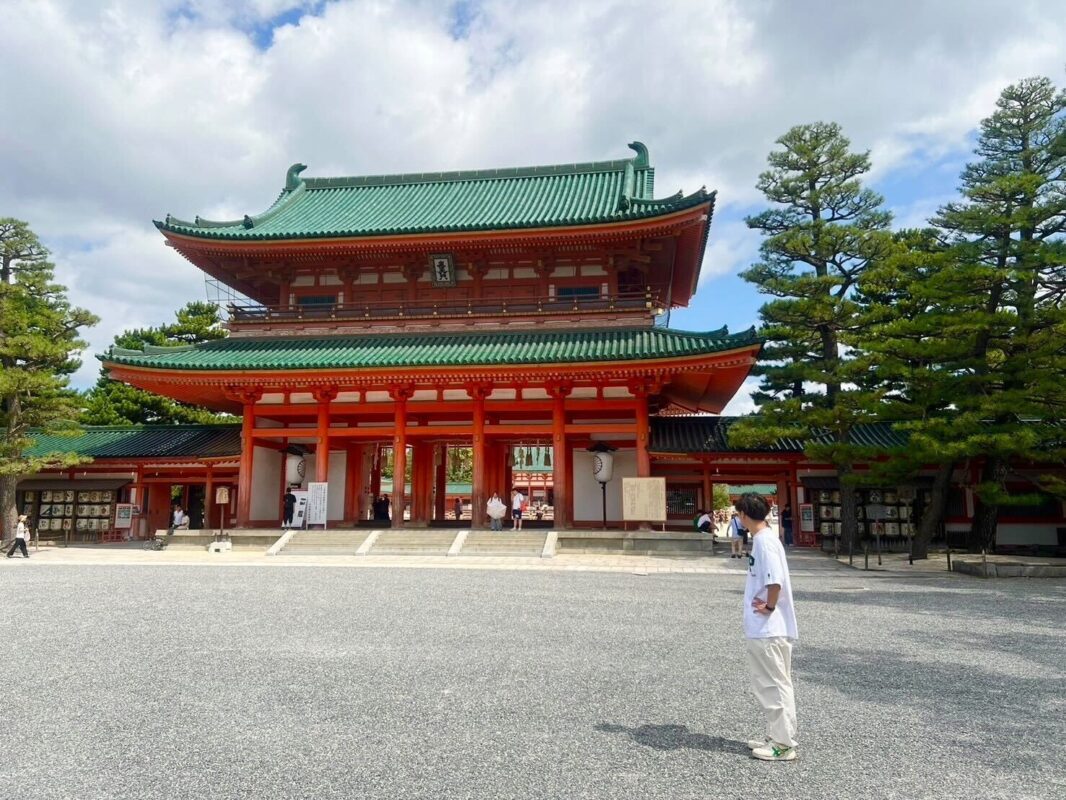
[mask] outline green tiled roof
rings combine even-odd
[[[72,453],[97,458],[203,458],[237,456],[241,451],[240,425],[172,425],[113,427],[85,427],[81,436],[61,436],[30,433],[34,443],[24,454],[29,457],[37,457],[57,452]]]
[[[650,433],[650,449],[654,452],[698,453],[703,452],[803,452],[805,443],[797,439],[781,439],[765,447],[737,448],[730,446],[728,439],[728,430],[740,417],[697,416],[652,418]],[[856,426],[853,432],[853,443],[862,446],[887,449],[906,445],[906,437],[886,422]],[[830,443],[829,436],[813,438],[815,443]]]
[[[667,214],[714,200],[714,194],[701,189],[694,193],[653,200],[654,176],[645,145],[635,142],[629,145],[637,154],[636,158],[555,166],[341,178],[300,178],[305,166],[297,163],[289,169],[286,186],[272,206],[261,214],[223,222],[204,220],[185,221],[169,216],[155,223],[160,230],[208,239],[257,240],[376,236],[582,225],[637,220]]]
[[[231,337],[194,346],[164,347],[146,346],[144,352],[114,348],[100,359],[107,363],[177,370],[266,370],[394,368],[398,367],[483,366],[640,360],[707,354],[760,344],[754,329],[731,335],[726,328],[704,333],[655,328],[536,332],[499,332],[371,335],[326,337],[260,338]]]

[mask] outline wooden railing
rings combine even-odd
[[[272,306],[245,304],[229,304],[230,322],[241,325],[308,321],[389,319],[393,320],[472,317],[615,313],[620,311],[639,312],[653,317],[664,312],[659,293],[648,291],[609,295],[525,298],[472,298],[460,300],[431,299],[375,301],[305,305]]]

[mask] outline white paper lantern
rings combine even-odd
[[[596,480],[602,483],[607,483],[612,479],[613,473],[613,454],[609,452],[593,452],[593,473]]]
[[[286,485],[302,485],[306,470],[305,459],[301,456],[292,454],[288,454],[286,458],[286,466],[285,475]]]

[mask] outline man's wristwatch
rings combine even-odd
[[[772,612],[775,610],[775,606],[773,606],[765,605],[764,607],[766,611]]]

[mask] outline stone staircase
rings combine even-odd
[[[462,555],[497,555],[541,557],[547,536],[547,531],[528,532],[524,530],[511,532],[497,532],[476,530],[469,533],[461,550]]]
[[[372,533],[368,530],[346,530],[304,531],[299,531],[284,545],[283,552],[287,555],[356,555],[358,550]]]
[[[444,531],[429,529],[405,529],[401,530],[381,530],[368,555],[424,555],[443,556],[447,554],[458,534],[454,531]]]

